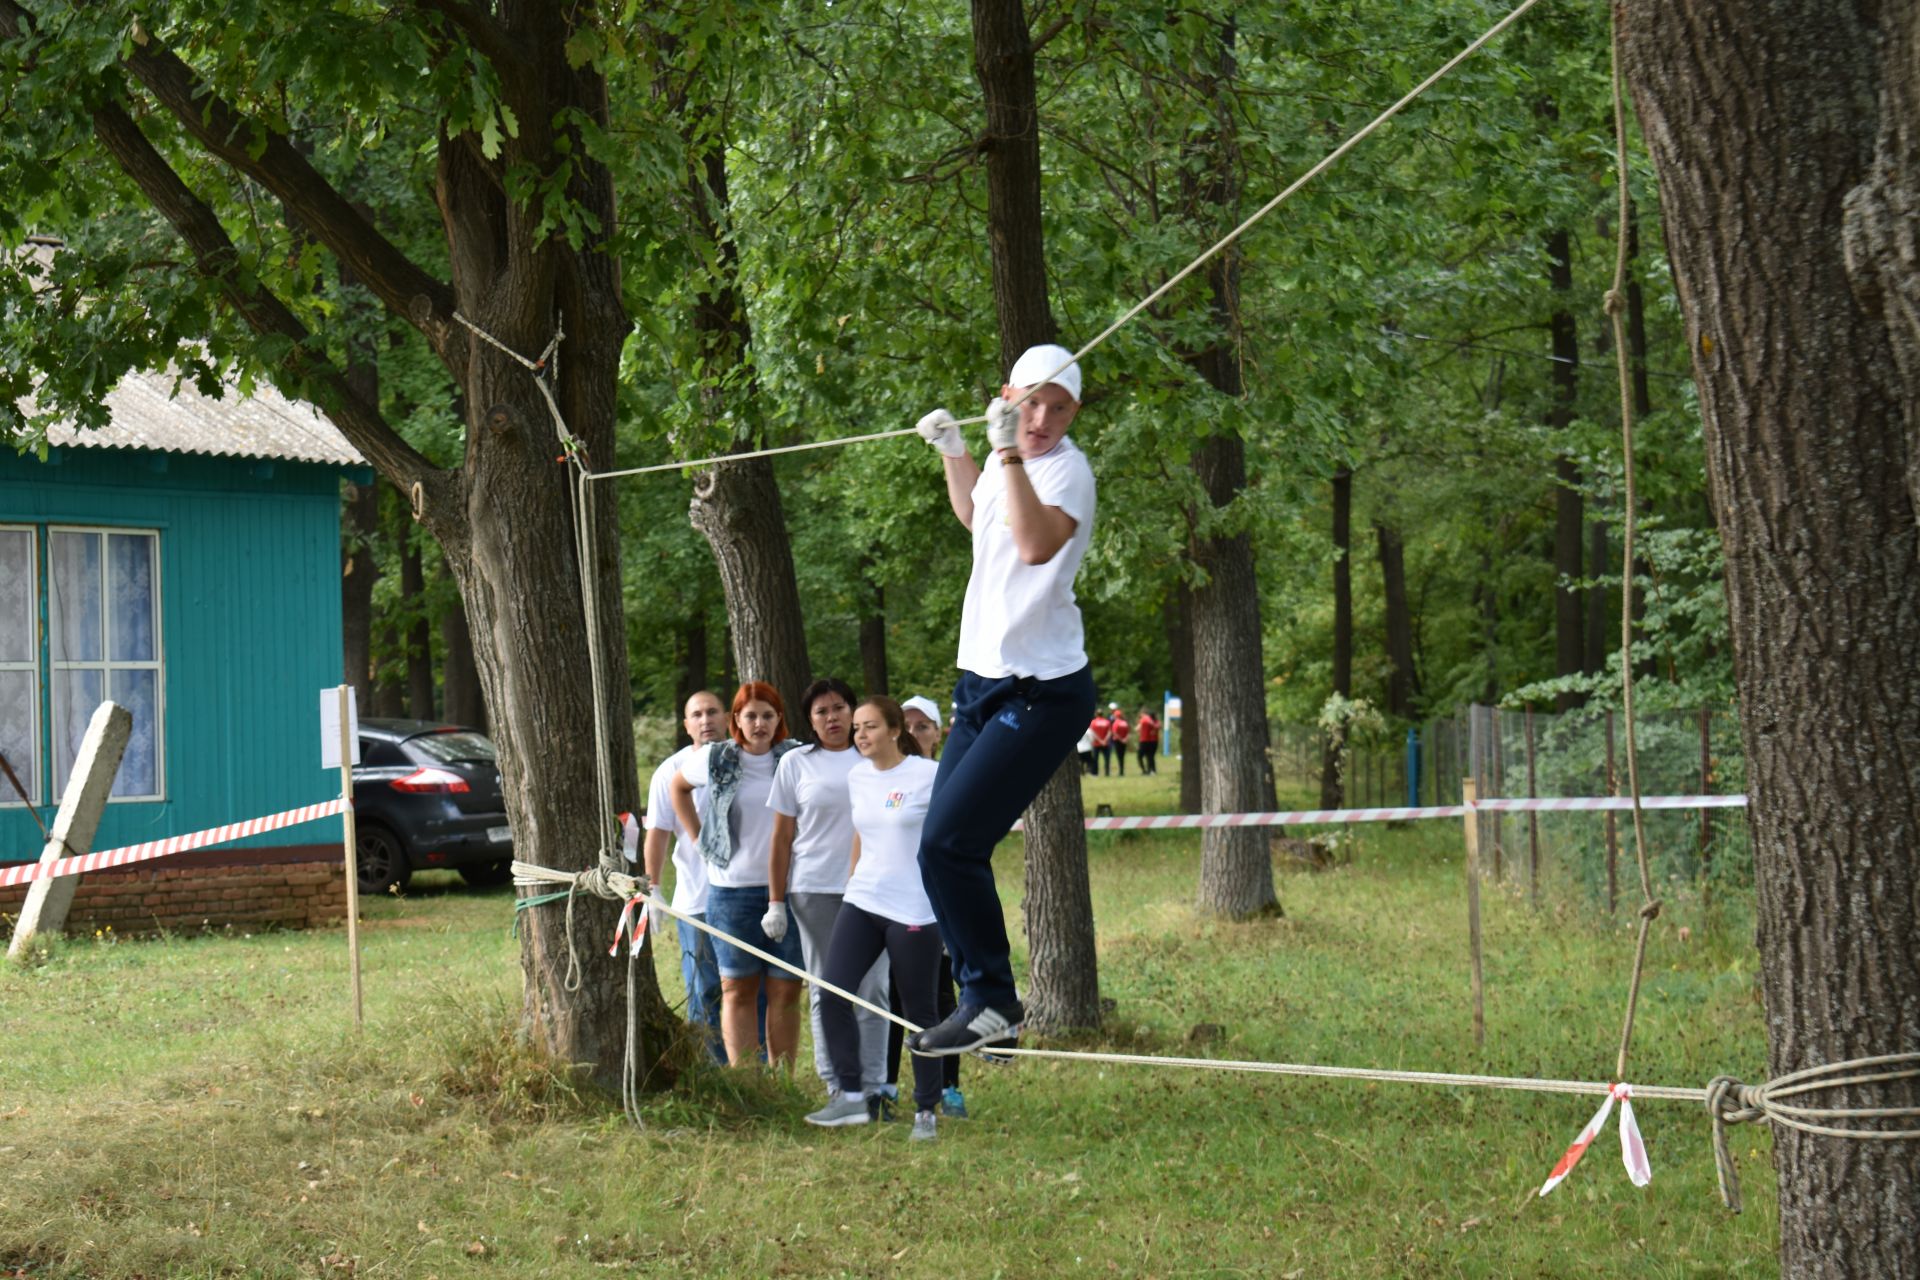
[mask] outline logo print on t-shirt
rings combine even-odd
[[[903,807],[906,798],[904,792],[900,791],[888,792],[883,805],[883,809],[897,809]]]

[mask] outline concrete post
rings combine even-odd
[[[43,866],[61,858],[89,853],[130,735],[132,713],[115,703],[103,702],[97,707],[86,732],[40,861]],[[9,946],[8,959],[19,961],[29,956],[33,938],[42,931],[57,935],[63,930],[77,884],[77,876],[32,881]]]

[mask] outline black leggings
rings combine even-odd
[[[884,949],[904,1007],[904,1016],[923,1027],[935,1024],[935,989],[942,946],[936,925],[909,926],[843,901],[828,947],[823,978],[844,989],[853,991]],[[832,1065],[843,1091],[852,1092],[862,1089],[859,1034],[852,1004],[830,991],[821,990],[820,1017]],[[913,1059],[915,1109],[933,1112],[942,1093],[940,1060],[916,1055]]]
[[[938,1017],[943,1020],[957,1009],[957,993],[953,978],[950,958],[943,949],[940,956],[936,992]],[[887,1083],[897,1085],[905,1032],[897,1023],[889,1023],[889,1037],[887,1061]],[[939,1057],[944,1087],[958,1088],[960,1080],[960,1064],[963,1054]],[[906,1017],[897,980],[890,972],[890,1000],[892,1011],[899,1016]]]
[[[1138,746],[1138,758],[1140,773],[1145,774],[1157,774],[1157,767],[1156,758],[1158,750],[1158,739],[1148,741],[1141,741]]]

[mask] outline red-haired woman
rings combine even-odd
[[[803,962],[797,934],[788,931],[778,940],[767,937],[761,923],[769,908],[770,858],[774,813],[768,806],[778,759],[800,743],[788,739],[783,704],[777,691],[765,682],[742,683],[732,699],[732,737],[686,757],[671,784],[672,804],[682,830],[694,840],[709,871],[708,920],[716,929],[798,967]],[[740,1065],[758,1056],[757,1009],[763,983],[767,997],[766,1046],[770,1061],[791,1065],[797,1051],[799,979],[722,938],[713,939],[722,990],[721,1029],[730,1064]],[[707,787],[706,813],[697,813],[692,794],[697,787]]]

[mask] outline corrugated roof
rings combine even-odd
[[[176,392],[172,372],[137,372],[128,374],[106,399],[112,421],[99,430],[82,430],[69,423],[56,424],[47,431],[49,444],[81,448],[114,448],[364,466],[364,460],[324,415],[307,403],[290,401],[265,383],[257,383],[254,394],[245,397],[230,383],[220,400],[203,396],[190,380],[181,382]]]

